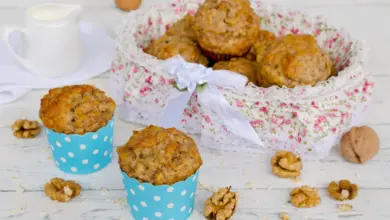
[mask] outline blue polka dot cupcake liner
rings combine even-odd
[[[113,147],[113,136],[114,120],[112,119],[106,125],[95,132],[90,132],[83,135],[73,134],[68,135],[63,133],[58,133],[50,129],[46,128],[45,129],[55,163],[57,167],[65,173],[76,174],[90,174],[103,169],[111,162]]]
[[[141,183],[137,180],[129,177],[126,173],[122,172],[122,177],[127,196],[127,200],[133,217],[137,220],[185,220],[192,214],[194,207],[194,203],[197,186],[199,170],[197,172],[183,181],[178,182],[172,185],[160,185],[156,186],[148,183]]]

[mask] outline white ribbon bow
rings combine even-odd
[[[234,110],[216,87],[219,86],[239,93],[244,91],[247,82],[247,78],[239,74],[224,70],[213,71],[211,68],[207,68],[200,64],[188,63],[179,55],[166,60],[163,64],[161,68],[176,78],[176,85],[181,91],[177,91],[170,95],[166,108],[160,117],[159,126],[167,128],[172,127],[179,127],[182,114],[188,102],[198,85],[207,84],[203,90],[198,93],[198,101],[202,106],[206,106],[214,111],[220,118],[222,122],[229,131],[236,135],[253,142],[261,146],[264,146],[254,129],[249,122],[241,113]],[[182,90],[187,89],[187,91]]]

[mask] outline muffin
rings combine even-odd
[[[45,95],[41,100],[41,104],[39,114],[42,121],[45,127],[53,130],[56,132],[67,134],[83,134],[96,131],[100,128],[105,126],[109,120],[111,120],[114,114],[115,108],[115,102],[110,98],[106,96],[104,92],[93,86],[89,85],[77,85],[73,86],[67,86],[59,88],[50,89],[48,94]]]
[[[141,131],[134,131],[133,135],[125,145],[117,149],[119,157],[119,162],[121,170],[129,175],[129,177],[135,178],[141,182],[146,182],[155,185],[160,185],[165,184],[170,185],[184,180],[195,173],[202,164],[202,160],[195,142],[192,138],[174,128],[165,129],[157,126],[149,126]]]
[[[196,42],[197,39],[195,31],[193,29],[194,18],[192,15],[188,14],[183,18],[181,19],[176,22],[167,30],[166,35],[171,36],[182,36],[187,38],[195,42]]]
[[[51,89],[41,100],[41,105],[39,113],[44,126],[56,166],[63,171],[67,173],[78,174],[87,174],[99,171],[108,165],[111,161],[113,144],[113,130],[114,124],[113,117],[115,109],[115,104],[113,100],[106,96],[104,92],[93,86],[89,85],[74,85]]]
[[[187,219],[191,214],[193,209],[198,177],[198,170],[202,164],[202,160],[197,147],[193,139],[174,128],[165,129],[157,126],[150,126],[140,131],[134,131],[133,135],[124,146],[118,147],[117,152],[119,157],[118,161],[122,174],[123,181],[128,197],[128,203],[132,212],[131,213],[135,219]]]
[[[246,55],[245,57],[250,60],[255,61],[256,61],[257,52],[257,48],[261,47],[263,45],[272,41],[276,38],[275,36],[272,32],[265,30],[261,30],[260,33],[259,37],[252,47],[250,49]]]
[[[215,61],[228,60],[233,57],[238,56],[243,56],[255,42],[258,39],[260,31],[260,19],[250,6],[250,2],[247,0],[207,0],[198,10],[195,16],[194,26],[193,27],[197,35],[197,40],[205,55]]]
[[[196,63],[201,64],[208,67],[209,60],[201,53],[201,51],[196,43],[188,38],[183,36],[169,35],[164,35],[157,39],[152,41],[144,51],[144,52],[153,56],[161,60],[165,60],[180,54],[187,62]]]
[[[212,68],[214,69],[212,70],[227,70],[238,73],[247,77],[248,79],[248,83],[251,82],[255,84],[256,84],[256,74],[258,70],[259,67],[257,63],[241,57],[242,58],[234,58],[229,61],[220,61],[215,64]]]
[[[260,86],[266,87],[276,85],[281,87],[284,86],[291,88],[302,85],[309,85],[314,86],[318,82],[323,81],[328,79],[332,72],[332,63],[330,58],[318,45],[315,38],[313,36],[304,34],[302,35],[295,35],[291,34],[263,44],[261,47],[257,48],[257,60],[261,65],[257,75],[257,80]]]

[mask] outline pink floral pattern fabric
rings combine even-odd
[[[262,18],[262,27],[279,35],[305,33],[314,35],[322,48],[329,53],[339,72],[338,76],[319,83],[315,87],[307,86],[292,88],[282,88],[274,86],[269,88],[261,88],[252,84],[248,85],[244,94],[236,94],[231,91],[220,88],[230,105],[245,116],[256,130],[260,138],[266,143],[267,149],[262,149],[236,137],[225,128],[217,115],[205,106],[198,102],[196,92],[192,97],[181,117],[182,129],[188,132],[202,134],[203,146],[221,149],[239,151],[262,152],[266,150],[288,149],[304,155],[326,156],[331,146],[338,141],[342,134],[352,126],[360,123],[362,114],[367,110],[374,85],[371,74],[364,70],[364,57],[365,53],[364,44],[355,40],[346,33],[330,25],[322,17],[313,17],[301,12],[268,5],[256,1],[251,3],[255,10]],[[157,6],[147,10],[132,12],[117,31],[117,56],[113,63],[111,77],[113,81],[118,83],[112,89],[121,94],[120,99],[127,107],[130,115],[127,119],[136,123],[149,124],[157,121],[167,102],[170,92],[175,89],[173,85],[174,80],[158,66],[164,61],[158,60],[142,51],[152,40],[162,35],[172,23],[188,13],[194,14],[202,1],[189,1],[179,0],[169,5]]]

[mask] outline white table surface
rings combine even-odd
[[[352,220],[383,220],[390,219],[390,121],[389,76],[390,34],[388,23],[390,16],[390,0],[268,0],[316,14],[323,15],[332,22],[342,26],[358,38],[366,40],[371,49],[367,69],[373,73],[376,78],[376,85],[371,111],[366,123],[376,129],[381,140],[381,148],[379,154],[371,161],[364,165],[355,165],[342,160],[335,147],[329,157],[321,161],[304,162],[304,171],[301,177],[301,183],[321,188],[322,203],[316,209],[298,210],[287,204],[290,189],[297,186],[293,181],[278,178],[271,174],[269,156],[232,153],[212,152],[202,149],[204,164],[201,170],[200,182],[204,185],[199,188],[196,200],[196,209],[201,212],[204,200],[210,195],[207,186],[223,186],[230,185],[241,194],[238,211],[233,219],[248,220],[279,219],[278,214],[283,211],[292,215],[292,220],[334,220],[339,219]],[[116,163],[112,163],[109,167],[96,174],[87,176],[77,176],[65,175],[53,165],[44,133],[37,138],[30,140],[18,140],[11,134],[10,125],[21,116],[31,119],[38,119],[39,100],[46,91],[40,90],[31,92],[20,100],[0,107],[0,219],[25,220],[43,219],[48,220],[110,220],[131,219],[125,200],[125,195]],[[110,32],[118,24],[125,13],[115,9],[113,0],[55,0],[55,2],[79,3],[85,6],[83,19],[104,25]],[[43,192],[43,184],[53,177],[62,177],[80,182],[84,189],[80,197],[66,204],[56,203],[48,199]],[[328,197],[326,189],[328,182],[341,179],[348,179],[360,185],[359,197],[352,201],[354,211],[340,214],[335,201]],[[23,24],[24,8],[43,0],[0,0],[0,25],[11,24]],[[116,124],[114,146],[122,145],[131,134],[132,128],[139,127],[121,121]],[[106,88],[107,73],[85,82],[95,85],[102,89]],[[163,2],[168,0],[144,0],[142,8],[157,2]],[[195,216],[191,219],[204,219]]]

